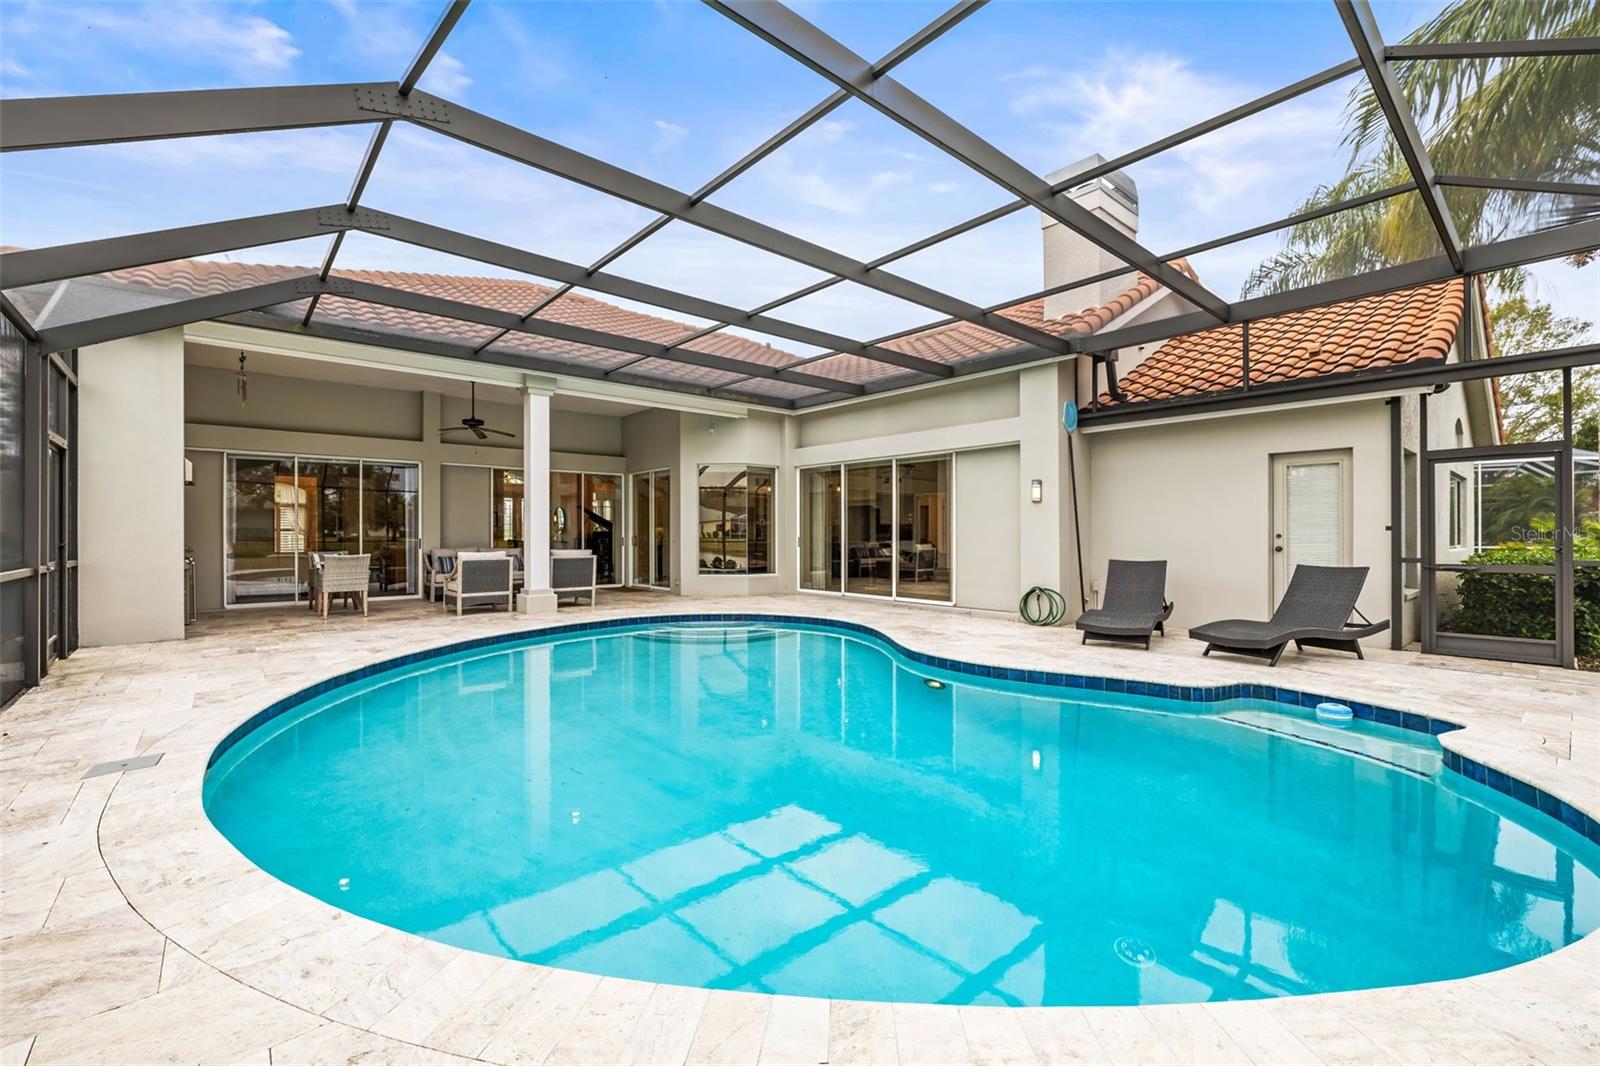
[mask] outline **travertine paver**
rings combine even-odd
[[[968,661],[1196,684],[1257,680],[1427,713],[1466,724],[1442,742],[1479,761],[1529,781],[1593,814],[1600,813],[1600,679],[1556,670],[1379,652],[1363,663],[1332,654],[1290,655],[1276,671],[1253,662],[1199,656],[1199,645],[1174,634],[1150,650],[1080,646],[1070,631],[1033,629],[1009,618],[809,596],[706,601],[637,593],[603,596],[599,610],[563,610],[555,620],[485,613],[458,619],[415,602],[376,604],[369,618],[337,613],[325,621],[293,608],[207,616],[184,642],[82,650],[0,719],[0,1062],[557,1062],[1531,1062],[1600,1062],[1600,935],[1528,964],[1466,980],[1386,990],[1250,1002],[1139,1008],[1008,1008],[873,1004],[678,988],[574,973],[463,952],[340,912],[256,870],[208,824],[199,789],[209,751],[232,727],[272,701],[324,677],[379,659],[486,634],[604,616],[736,611],[823,615],[867,623],[911,648]],[[160,751],[158,766],[82,780],[92,764]]]

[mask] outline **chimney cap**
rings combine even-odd
[[[1110,192],[1125,203],[1127,207],[1137,214],[1139,201],[1136,185],[1133,179],[1122,170],[1116,170],[1092,179],[1093,184]],[[1100,153],[1094,153],[1047,176],[1046,180],[1052,185],[1060,184],[1077,174],[1102,166],[1108,161]],[[1077,193],[1089,183],[1070,187],[1067,191],[1069,195]]]

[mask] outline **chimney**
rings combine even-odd
[[[1047,288],[1096,275],[1122,265],[1118,259],[1052,218],[1041,213],[1043,245],[1043,288]],[[1126,237],[1135,238],[1138,227],[1138,195],[1134,181],[1120,169],[1066,189],[1066,195]],[[1129,287],[1131,274],[1044,298],[1045,318],[1057,318],[1105,303]],[[1103,156],[1095,154],[1047,176],[1052,186],[1106,162]]]

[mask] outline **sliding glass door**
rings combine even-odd
[[[369,591],[374,597],[414,595],[418,590],[416,560],[419,544],[419,470],[416,464],[302,457],[228,455],[225,465],[225,603],[230,606],[301,601],[308,596],[310,552],[370,554]]]
[[[633,515],[632,585],[665,589],[671,586],[670,532],[671,528],[671,481],[669,471],[662,470],[631,475]]]
[[[578,518],[581,528],[581,545],[596,556],[596,580],[599,585],[616,585],[621,581],[621,540],[619,527],[622,507],[622,476],[614,474],[582,474],[582,509]]]
[[[596,581],[600,586],[617,585],[621,582],[623,530],[619,529],[623,501],[622,475],[553,470],[550,475],[550,548],[558,550],[589,550],[597,557]],[[521,470],[496,468],[491,471],[491,546],[496,549],[519,549],[523,544],[522,509],[524,486]]]
[[[807,469],[800,472],[800,588],[808,590],[951,603],[951,456],[936,456]]]
[[[414,594],[418,588],[416,569],[420,551],[419,499],[420,491],[420,471],[416,465],[401,463],[363,463],[361,467],[361,526],[360,551],[372,553],[371,592],[375,597]]]
[[[896,492],[897,561],[896,592],[899,597],[948,603],[952,598],[950,559],[950,491],[951,461],[948,457],[897,462],[896,467]]]
[[[294,458],[229,456],[226,462],[224,497],[226,537],[224,564],[225,604],[240,605],[294,601],[297,597],[297,560],[305,545],[300,523],[305,510],[295,478]]]
[[[893,463],[852,465],[845,468],[845,506],[844,520],[847,564],[844,577],[844,592],[887,597],[892,596],[894,578]]]
[[[801,551],[799,569],[801,588],[837,592],[842,591],[842,533],[840,513],[841,471],[837,466],[802,471],[800,475],[800,493]]]

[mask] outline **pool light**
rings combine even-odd
[[[944,689],[946,686],[944,682],[937,679],[929,678],[924,680],[924,684],[931,689],[937,690]]]

